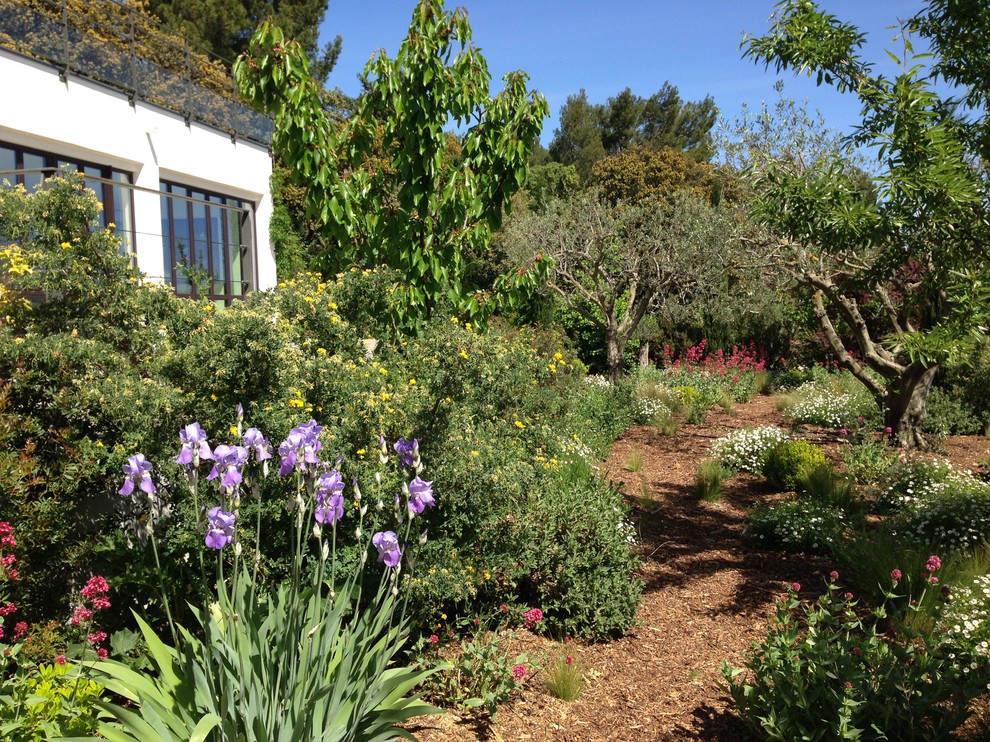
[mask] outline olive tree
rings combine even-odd
[[[568,202],[556,201],[541,213],[529,214],[506,225],[504,238],[510,249],[520,255],[544,254],[552,259],[553,272],[547,284],[565,303],[604,332],[609,377],[614,383],[621,377],[623,356],[627,345],[648,312],[669,301],[678,301],[689,295],[695,286],[723,269],[736,227],[732,213],[686,192],[674,192],[666,198],[635,205],[623,204],[613,206],[600,193],[589,191]]]
[[[989,276],[988,265],[987,183],[980,166],[976,136],[986,112],[961,106],[934,90],[922,57],[911,56],[910,30],[946,4],[934,2],[905,28],[905,61],[896,76],[881,75],[858,52],[866,39],[856,28],[819,9],[811,0],[786,0],[780,3],[770,33],[744,40],[745,55],[779,70],[789,69],[814,75],[819,82],[859,98],[862,118],[849,144],[859,145],[867,156],[868,179],[835,147],[800,161],[770,147],[751,147],[748,165],[755,189],[753,214],[774,234],[770,243],[781,262],[804,288],[831,351],[875,396],[898,442],[905,447],[925,447],[921,427],[928,395],[940,363],[957,355],[986,330]],[[931,36],[935,70],[955,67],[944,63],[974,50]],[[973,20],[990,27],[985,8]]]

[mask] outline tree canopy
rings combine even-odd
[[[614,155],[635,147],[655,149],[669,148],[688,153],[694,160],[708,160],[714,152],[711,133],[718,112],[710,95],[701,101],[684,102],[675,86],[666,81],[656,93],[647,98],[636,95],[628,87],[602,104],[590,103],[584,90],[568,98],[561,110],[559,124],[549,148],[551,157],[558,162],[575,166],[584,184],[592,180],[592,166],[607,155]]]

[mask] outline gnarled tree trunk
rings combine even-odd
[[[903,373],[889,382],[884,400],[884,409],[885,425],[891,429],[891,434],[901,447],[927,449],[928,444],[922,433],[922,424],[926,416],[927,399],[934,379],[938,370],[938,365],[934,364],[926,367],[919,363],[913,363],[906,367]]]

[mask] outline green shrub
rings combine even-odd
[[[5,697],[0,706],[0,727],[3,731],[3,738],[11,742],[33,742],[70,736],[79,738],[91,736],[96,731],[98,719],[102,712],[97,703],[103,699],[103,686],[87,677],[80,666],[64,664],[42,664],[32,668],[19,670],[11,679],[0,678],[0,691]]]
[[[990,544],[990,486],[974,480],[967,484],[953,483],[936,498],[924,500],[913,508],[903,512],[894,518],[893,523],[896,532],[904,537],[948,552],[977,548]]]
[[[826,463],[812,468],[800,479],[799,488],[802,492],[802,498],[835,508],[850,514],[860,509],[860,504],[851,479],[839,473],[830,464]]]
[[[867,439],[862,441],[857,441],[841,448],[840,454],[850,476],[859,484],[873,485],[884,479],[890,470],[898,462],[898,454],[885,439],[879,440]]]
[[[939,649],[939,638],[926,633],[920,641],[890,638],[883,634],[883,607],[864,617],[850,594],[830,580],[826,593],[813,602],[798,599],[796,583],[778,603],[766,640],[752,646],[740,669],[723,662],[722,674],[735,709],[760,738],[776,740],[943,740],[965,718],[967,701],[985,689],[986,675],[975,677],[958,672],[948,654]]]
[[[922,425],[923,431],[937,441],[941,441],[950,435],[970,435],[982,433],[986,423],[964,400],[938,387],[931,389],[925,408],[926,416]]]
[[[513,530],[520,562],[529,566],[529,573],[520,580],[520,594],[524,601],[543,608],[549,631],[561,635],[601,639],[621,636],[630,627],[640,600],[642,582],[631,575],[640,562],[633,552],[634,532],[620,494],[593,479],[579,483],[558,482],[533,492],[527,510],[522,512]]]
[[[799,488],[803,480],[817,467],[826,465],[827,461],[823,451],[807,441],[798,440],[784,442],[769,451],[762,472],[770,484],[781,490],[792,491]]]

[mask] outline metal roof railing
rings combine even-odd
[[[76,74],[127,93],[132,103],[138,99],[183,115],[187,122],[194,120],[239,137],[270,146],[273,128],[273,121],[237,100],[236,84],[221,60],[193,50],[187,40],[169,32],[132,7],[109,0],[91,0],[81,3],[70,0],[0,0],[0,47],[56,65],[63,79]]]

